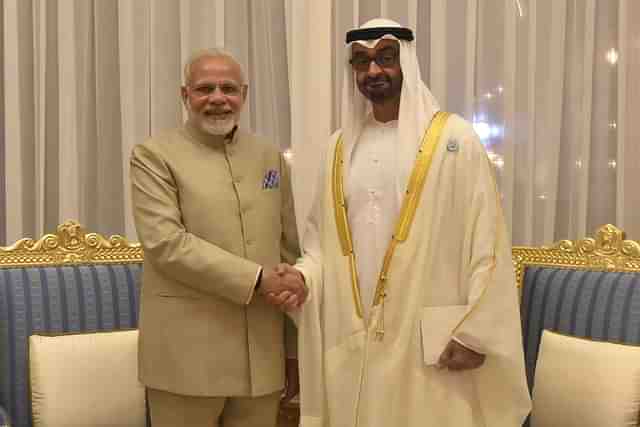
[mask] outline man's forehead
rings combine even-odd
[[[369,52],[374,53],[381,50],[389,48],[399,48],[399,44],[398,41],[391,39],[380,39],[374,47],[369,48],[362,44],[357,42],[352,42],[351,49],[352,53],[360,52],[369,53]]]
[[[229,58],[222,56],[216,57],[204,57],[192,64],[191,69],[192,79],[209,78],[218,78],[221,80],[240,81],[241,77],[241,70],[239,65]]]

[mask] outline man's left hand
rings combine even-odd
[[[285,393],[282,399],[282,403],[288,403],[292,399],[298,394],[300,390],[299,377],[298,364],[298,360],[293,358],[287,358],[285,364]]]
[[[305,284],[304,277],[297,269],[290,265],[283,263],[277,266],[274,271],[280,278],[281,282],[286,285],[286,289],[297,288],[300,290],[297,294],[289,290],[284,290],[280,292],[266,292],[265,297],[267,302],[285,312],[292,312],[297,310],[305,302],[308,295],[308,290]]]
[[[478,368],[484,363],[485,355],[473,351],[462,345],[454,340],[451,340],[447,345],[445,349],[439,358],[438,365],[441,368],[446,368],[453,371],[460,371],[474,369]]]

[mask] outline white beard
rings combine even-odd
[[[193,111],[188,103],[187,103],[186,107],[193,125],[194,124],[207,134],[220,136],[229,134],[237,124],[237,115],[235,114],[228,118],[223,120],[217,120],[206,117]]]
[[[215,120],[199,119],[198,122],[200,126],[203,131],[212,135],[226,135],[232,131],[236,124],[235,116],[224,120]]]

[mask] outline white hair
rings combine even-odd
[[[244,71],[240,63],[232,53],[221,48],[215,47],[217,48],[212,48],[199,50],[191,54],[184,66],[183,75],[185,85],[189,84],[191,77],[193,64],[204,58],[225,58],[238,65],[240,72],[241,84],[245,84],[245,78]]]

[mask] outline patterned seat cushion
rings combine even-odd
[[[14,427],[28,427],[32,425],[28,380],[28,337],[33,333],[55,333],[105,331],[136,328],[138,323],[139,278],[142,268],[141,264],[101,265],[97,264],[57,267],[12,268],[0,270],[0,368],[0,404],[8,411]]]
[[[521,311],[524,347],[528,384],[532,390],[542,331],[547,329],[569,335],[600,340],[636,344],[640,344],[640,273],[603,272],[554,268],[548,267],[526,267],[522,292]]]

